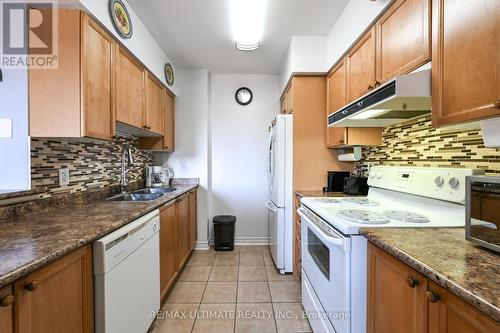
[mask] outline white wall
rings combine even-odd
[[[129,4],[124,0],[131,18],[133,29],[133,36],[129,39],[122,39],[117,33],[114,27],[109,14],[109,0],[79,0],[82,6],[88,11],[97,19],[111,32],[153,73],[166,85],[164,70],[164,66],[169,60],[167,56],[155,40]],[[179,72],[175,70],[174,64],[172,63],[174,70],[175,78],[174,85],[168,88],[175,94],[178,94],[177,81],[179,76]]]
[[[320,36],[293,36],[291,39],[287,54],[280,76],[280,89],[283,91],[292,73],[324,73],[327,67],[326,60],[326,37]]]
[[[394,0],[380,0],[376,1],[360,0],[350,0],[342,13],[336,22],[332,21],[332,28],[327,36],[293,36],[280,74],[280,91],[283,91],[289,79],[292,74],[309,73],[325,73],[335,64],[346,51],[380,14]]]
[[[30,189],[30,156],[28,130],[28,96],[27,92],[28,82],[27,70],[23,69],[3,69],[3,82],[0,82],[0,100],[2,104],[0,108],[0,119],[10,119],[12,122],[12,138],[0,137],[0,192],[9,192]]]
[[[273,118],[279,111],[279,75],[212,75],[212,83],[213,109],[211,134],[212,148],[211,160],[212,166],[211,215],[228,214],[237,216],[236,233],[236,242],[241,243],[264,243],[268,241],[267,212],[264,205],[268,195],[267,176],[266,172],[267,162],[268,128]],[[237,104],[234,98],[235,91],[242,86],[248,87],[253,91],[254,97],[253,102],[247,106],[241,106]]]
[[[179,70],[178,88],[179,92],[176,98],[175,123],[176,151],[170,154],[163,153],[155,155],[155,164],[165,165],[174,169],[175,177],[200,178],[200,187],[198,191],[198,227],[197,248],[201,249],[208,246],[208,224],[209,220],[208,213],[209,173],[209,112],[210,98],[209,94],[210,76],[206,70]]]
[[[350,0],[337,21],[333,26],[327,37],[326,53],[326,60],[329,68],[337,62],[343,54],[354,42],[370,25],[377,17],[393,0],[380,0],[376,1],[358,0]]]

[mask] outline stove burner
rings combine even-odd
[[[345,220],[353,223],[370,224],[385,224],[390,222],[387,216],[377,213],[369,211],[363,210],[341,210],[337,213],[337,217],[341,218]]]
[[[346,203],[355,205],[364,206],[378,206],[379,204],[378,202],[365,198],[349,197],[347,198],[343,198],[342,201]]]
[[[314,201],[321,203],[325,203],[332,204],[330,203],[338,204],[342,203],[342,199],[334,198],[330,198],[327,197],[323,198],[315,198]]]
[[[405,211],[394,210],[390,210],[388,211],[384,211],[383,213],[388,217],[391,219],[402,222],[415,223],[429,223],[430,221],[427,217],[419,214]]]

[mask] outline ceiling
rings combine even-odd
[[[292,36],[326,36],[349,0],[268,0],[261,47],[255,51],[241,52],[234,47],[231,31],[228,0],[129,0],[129,3],[176,67],[188,69],[207,69],[213,73],[227,74],[231,73],[275,74],[280,72],[290,40]]]

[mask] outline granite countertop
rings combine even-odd
[[[199,184],[176,184],[177,191],[165,194],[158,199],[147,202],[127,202],[93,201],[38,214],[14,218],[0,223],[0,288],[53,261],[76,249],[97,239],[178,197],[197,187]]]
[[[324,192],[321,190],[298,190],[297,192],[296,190],[296,195],[302,198],[303,197],[335,197],[354,196],[352,195],[347,195],[343,192]]]
[[[370,241],[405,263],[434,282],[496,320],[500,322],[500,311],[499,307],[500,295],[500,255],[477,246],[465,240],[465,230],[460,228],[361,228],[360,233]]]

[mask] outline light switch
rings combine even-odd
[[[10,118],[0,118],[0,138],[12,138],[12,119]]]

